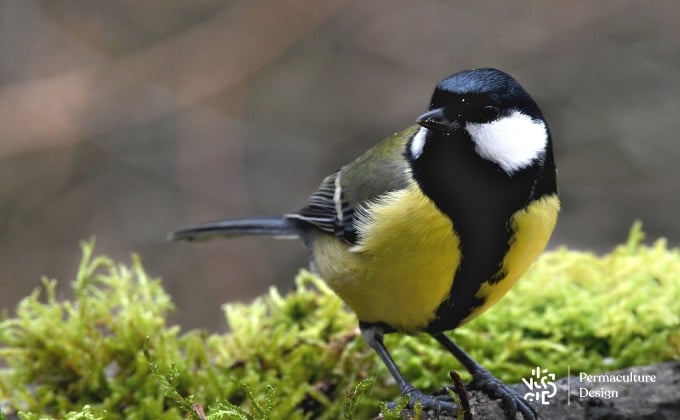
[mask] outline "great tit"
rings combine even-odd
[[[530,420],[537,415],[524,399],[473,360],[445,334],[485,311],[508,291],[546,246],[556,223],[559,205],[550,130],[537,104],[512,76],[496,69],[484,68],[457,72],[436,85],[428,111],[416,118],[417,124],[387,138],[325,179],[300,210],[279,216],[210,222],[170,233],[172,240],[197,240],[247,235],[301,238],[309,249],[311,266],[357,315],[365,341],[380,357],[413,407],[417,401],[426,409],[456,413],[456,406],[447,396],[427,395],[413,387],[403,376],[382,341],[385,332],[429,333],[469,370],[473,378],[470,386],[502,400],[505,411],[512,419],[517,411]]]

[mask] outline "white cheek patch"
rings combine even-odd
[[[412,159],[416,159],[422,154],[425,144],[428,131],[426,127],[421,127],[418,131],[414,136],[411,142],[410,148],[410,152]]]
[[[545,152],[548,136],[546,126],[542,121],[534,120],[529,116],[518,111],[515,111],[509,115],[498,120],[486,123],[467,123],[466,128],[475,144],[475,150],[481,157],[494,162],[501,166],[506,173],[511,174],[530,165],[533,161]]]

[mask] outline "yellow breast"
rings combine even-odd
[[[387,194],[360,211],[357,227],[359,238],[357,245],[350,246],[341,240],[328,234],[319,234],[314,238],[313,247],[315,268],[328,284],[364,322],[383,322],[400,331],[413,332],[424,329],[433,320],[440,305],[449,296],[461,258],[459,239],[449,218],[439,211],[430,199],[419,192],[415,183],[405,189]],[[556,222],[560,202],[555,194],[541,198],[514,215],[511,225],[514,234],[511,238],[508,251],[502,263],[503,278],[493,282],[480,280],[480,288],[476,295],[484,300],[484,304],[474,309],[463,322],[470,320],[497,302],[514,284],[546,246]]]
[[[454,235],[451,221],[438,210],[430,199],[418,192],[418,186],[414,183],[405,189],[387,194],[367,206],[366,211],[360,211],[358,227],[359,239],[357,245],[350,247],[339,239],[326,235],[318,235],[314,242],[315,265],[320,274],[334,291],[351,307],[362,322],[383,322],[401,331],[416,331],[424,327],[433,319],[436,310],[444,299],[448,297],[460,259],[458,238]]]
[[[535,259],[544,249],[548,242],[556,223],[560,205],[557,194],[545,196],[533,202],[524,209],[519,211],[513,216],[511,226],[514,234],[511,238],[508,252],[504,258],[500,272],[504,274],[500,281],[493,282],[484,281],[476,295],[485,300],[484,304],[474,309],[471,313],[463,322],[469,321],[489,308],[505,295],[532,263]]]

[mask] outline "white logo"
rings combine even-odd
[[[555,380],[555,373],[549,373],[547,369],[543,369],[537,367],[531,371],[532,376],[528,380],[522,377],[522,380],[529,391],[524,396],[524,400],[539,402],[543,405],[549,405],[549,399],[555,396],[557,392],[557,388],[554,382]]]

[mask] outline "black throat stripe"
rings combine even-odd
[[[432,333],[453,329],[477,307],[483,304],[484,300],[475,296],[484,281],[499,281],[504,273],[499,273],[503,259],[509,248],[509,243],[513,233],[509,224],[515,212],[527,205],[536,183],[537,167],[531,167],[510,176],[494,163],[483,159],[474,151],[471,139],[463,130],[451,135],[433,134],[441,137],[429,139],[420,157],[412,162],[413,175],[426,195],[431,198],[437,207],[452,220],[454,229],[459,238],[462,256],[449,297],[437,310],[436,317],[425,330]],[[421,279],[425,284],[429,279]]]

